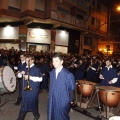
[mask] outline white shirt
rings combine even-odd
[[[18,70],[18,67],[16,66],[15,65],[14,70]],[[26,63],[24,62],[26,61],[21,61],[22,64]]]
[[[42,77],[40,77],[30,76],[30,80],[34,81],[35,82],[41,82],[42,81]],[[22,78],[22,74],[20,73],[19,72],[19,77],[17,78]],[[31,66],[30,64],[30,68],[35,65],[34,64],[34,62]],[[25,67],[28,68],[28,66]],[[20,76],[20,74],[21,74],[21,75]]]
[[[104,66],[107,67],[108,71],[111,67],[112,69],[112,65],[108,66],[110,67]]]
[[[57,80],[58,73],[62,70],[63,66],[57,69],[55,69],[56,73],[56,78]]]
[[[111,81],[113,84],[117,82],[118,78],[113,78]],[[108,70],[113,67],[112,65],[108,67],[106,65],[105,68],[106,66]],[[103,79],[104,79],[104,78],[103,77]]]
[[[26,61],[21,61],[22,64],[26,63],[24,62]]]

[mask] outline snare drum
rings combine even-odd
[[[84,80],[78,80],[78,92],[83,93],[81,94],[85,97],[90,97],[92,94],[95,88],[95,85],[98,85],[96,83]]]
[[[98,91],[100,99],[103,104],[108,106],[109,107],[114,107],[118,106],[120,98],[120,94],[116,87],[108,86],[100,86],[99,89],[99,93]]]
[[[14,72],[9,66],[4,66],[6,67],[2,67],[0,70],[0,91],[1,89],[0,94],[11,92],[13,92],[15,90],[16,86],[16,78]]]

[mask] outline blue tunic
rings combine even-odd
[[[70,102],[71,102],[70,99],[70,92],[74,90],[75,84],[75,82],[73,74],[68,71],[67,69],[63,68],[62,69],[58,74],[58,75],[56,80],[56,73],[54,68],[50,73],[50,86],[48,100],[48,120],[70,120],[69,116]]]
[[[38,65],[40,66],[38,66],[42,74],[44,73],[46,75],[43,75],[43,80],[41,84],[41,88],[44,89],[48,89],[48,88],[47,84],[48,80],[49,75],[48,77],[49,73],[48,75],[49,69],[50,71],[49,64],[48,63],[44,63],[42,64],[42,63]]]
[[[38,98],[39,90],[40,82],[35,82],[31,80],[30,81],[30,85],[32,89],[32,91],[23,91],[22,99],[21,110],[22,111],[33,111],[38,110]],[[41,77],[40,71],[36,66],[32,66],[30,69],[30,76],[35,77]],[[24,80],[24,87],[28,86],[27,85],[27,80]],[[28,69],[26,68],[24,70],[26,75],[27,73],[28,75]]]
[[[115,86],[113,84],[112,85],[108,83],[109,81],[111,81],[113,78],[118,78],[117,72],[116,69],[115,69],[112,67],[112,68],[109,68],[109,71],[107,67],[105,67],[102,69],[102,74],[104,79],[101,81],[101,84],[102,86]],[[106,81],[106,80],[108,80]],[[108,81],[108,82],[107,82]]]
[[[4,64],[2,56],[0,54],[0,66],[1,68]]]
[[[118,78],[116,85],[115,83],[116,87],[120,87],[120,74],[118,77]]]
[[[75,74],[75,80],[83,80],[84,78],[85,65],[83,64],[81,65],[76,69]]]
[[[90,68],[87,73],[87,80],[94,82],[95,80],[95,78],[96,70],[93,70]],[[94,68],[97,69],[97,64],[93,64],[93,65],[90,66]]]
[[[19,81],[19,95],[17,96],[22,97],[22,93],[23,85],[23,78],[19,78],[18,81],[19,79],[18,83]],[[22,63],[24,64],[20,63],[18,66],[18,71],[23,71],[25,69],[26,65],[26,63]]]

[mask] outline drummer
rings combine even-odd
[[[115,86],[116,81],[117,83],[118,77],[117,72],[115,68],[113,67],[110,59],[108,57],[105,61],[106,65],[102,70],[100,76],[99,77],[101,80],[101,85],[104,86]]]

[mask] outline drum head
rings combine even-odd
[[[110,117],[109,120],[120,120],[120,116],[112,116],[114,117]]]
[[[16,78],[14,72],[9,66],[5,66],[3,70],[2,77],[2,79],[4,86],[8,91],[13,92],[15,90],[16,86]]]

